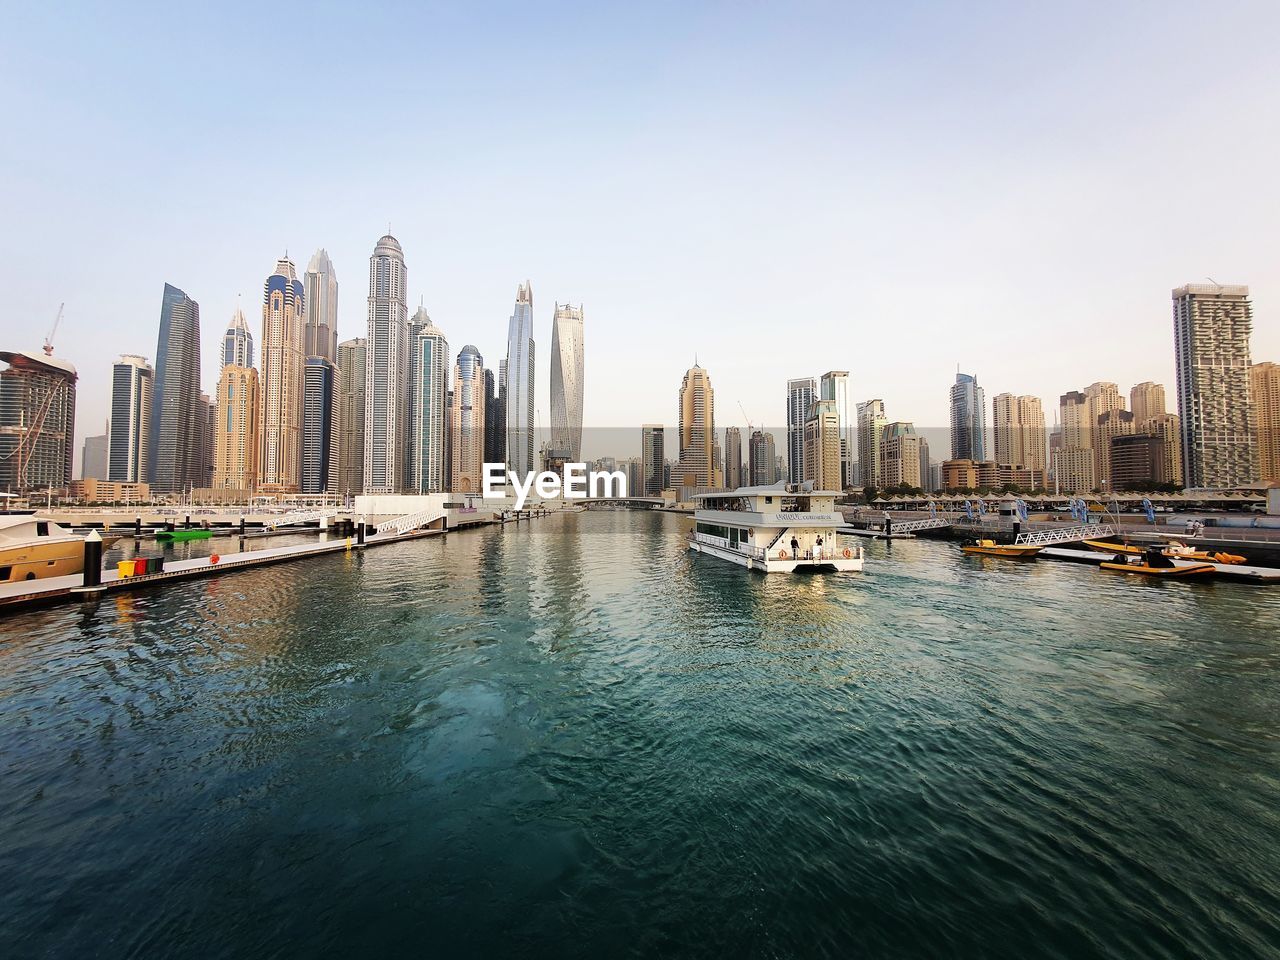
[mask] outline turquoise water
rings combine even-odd
[[[633,956],[1263,957],[1280,955],[1280,590],[1225,584],[1153,583],[1069,564],[963,558],[954,545],[920,540],[870,545],[865,575],[763,576],[684,550],[682,519],[653,513],[591,512],[246,572],[0,621],[0,957]]]

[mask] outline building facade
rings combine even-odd
[[[484,463],[505,464],[505,417],[498,377],[491,368],[486,367],[484,371],[485,393],[485,438]]]
[[[72,364],[53,357],[51,348],[46,347],[43,355],[30,352],[0,352],[0,359],[9,365],[0,375],[0,490],[11,492],[63,488],[72,482],[77,372]]]
[[[551,448],[564,454],[567,462],[581,462],[584,383],[583,308],[556,303],[553,320],[550,393],[551,415]]]
[[[659,497],[666,486],[665,469],[665,444],[664,427],[659,424],[647,424],[642,426],[642,443],[641,474],[643,489],[636,492],[648,497]]]
[[[760,430],[754,430],[749,438],[748,455],[748,485],[755,486],[772,485],[780,480],[780,472],[777,468],[777,457],[773,434]]]
[[[419,307],[410,325],[409,436],[409,465],[407,482],[410,490],[421,493],[446,491],[451,461],[447,458],[450,405],[448,401],[450,350],[445,334],[433,324],[424,308]]]
[[[726,488],[732,490],[743,486],[743,469],[741,431],[737,426],[725,428],[724,455],[724,483]]]
[[[1110,409],[1098,415],[1095,428],[1094,459],[1094,477],[1097,487],[1103,491],[1114,491],[1111,463],[1112,440],[1116,437],[1135,434],[1134,414],[1126,409]]]
[[[402,248],[394,237],[385,234],[378,242],[370,259],[369,292],[367,304],[367,325],[363,483],[365,494],[399,494],[406,486],[408,396],[406,387],[409,365],[408,317],[406,296],[407,274]]]
[[[994,458],[997,463],[1030,467],[1044,471],[1047,464],[1045,419],[1040,398],[1028,395],[1018,396],[1004,392],[992,399],[992,429],[994,444]]]
[[[1177,393],[1182,435],[1184,481],[1186,488],[1233,487],[1256,482],[1258,470],[1254,440],[1255,427],[1250,388],[1250,338],[1252,327],[1252,308],[1247,285],[1190,284],[1172,290],[1177,372]]]
[[[199,305],[178,288],[166,283],[163,294],[153,382],[151,419],[147,458],[148,482],[153,493],[162,494],[180,493],[192,486],[200,486],[203,474],[200,464],[203,452],[201,440],[206,412],[200,401],[200,342]]]
[[[849,401],[849,371],[830,371],[823,374],[819,382],[819,395],[820,399],[834,402],[839,423],[841,443],[841,490],[852,486],[852,467],[856,454],[856,427]]]
[[[148,439],[151,425],[154,370],[143,356],[123,355],[113,366],[112,374],[111,415],[108,433],[108,462],[106,479],[115,482],[135,483],[146,482],[147,472]]]
[[[1251,395],[1254,404],[1255,440],[1259,470],[1258,479],[1265,483],[1280,481],[1280,365],[1272,362],[1262,362],[1250,366]]]
[[[338,349],[336,402],[337,408],[337,459],[335,491],[346,496],[363,492],[365,398],[367,351],[367,339],[354,338],[339,344]]]
[[[1129,409],[1133,413],[1135,423],[1141,425],[1154,418],[1167,412],[1164,385],[1148,381],[1133,386],[1130,391],[1130,400]]]
[[[261,399],[258,371],[252,367],[229,364],[223,366],[217,390],[217,413],[214,432],[214,468],[211,486],[216,489],[244,491],[255,491],[257,486],[260,443],[258,432]]]
[[[787,466],[789,483],[800,483],[804,478],[804,431],[810,408],[817,397],[817,384],[813,378],[800,378],[787,381],[786,414],[787,440]]]
[[[303,397],[305,357],[303,351],[304,289],[291,260],[282,257],[264,284],[260,393],[262,409],[259,420],[259,489],[268,492],[298,492],[301,487],[301,466],[303,435]]]
[[[454,369],[452,402],[450,410],[451,492],[464,494],[481,492],[483,485],[485,410],[484,366],[482,356],[474,345],[468,344],[459,352]]]
[[[985,393],[973,375],[957,373],[955,383],[950,390],[951,430],[951,451],[953,460],[966,459],[983,462],[986,458],[986,424]]]
[[[337,329],[338,283],[332,263],[326,250],[322,248],[313,253],[303,280],[305,312],[304,316],[303,347],[304,358],[320,357],[335,365],[337,358]]]
[[[506,449],[508,468],[522,477],[536,468],[535,453],[535,371],[536,347],[533,335],[534,326],[531,284],[527,281],[518,287],[514,309],[509,320],[504,387],[504,402],[506,417]]]
[[[335,429],[334,416],[337,369],[332,362],[320,355],[306,358],[304,370],[302,429],[303,443],[300,484],[301,492],[311,494],[328,492],[335,478]]]
[[[715,469],[715,427],[714,394],[707,370],[696,364],[685,373],[679,395],[680,418],[679,423],[679,437],[680,459],[676,480],[677,486],[707,488],[719,487],[722,482]]]
[[[881,485],[881,446],[883,429],[887,422],[883,400],[876,399],[857,404],[858,432],[857,437],[860,484],[864,487]]]
[[[904,486],[923,490],[924,480],[921,475],[921,439],[910,422],[894,422],[884,425],[881,442],[883,487],[890,488]]]
[[[254,367],[254,343],[249,326],[242,311],[237,309],[224,334],[220,367],[231,365],[243,367]]]
[[[804,425],[803,442],[803,480],[812,483],[815,490],[841,490],[841,433],[835,400],[815,400],[811,405]]]
[[[1112,436],[1109,441],[1110,490],[1118,492],[1151,491],[1154,487],[1171,482],[1166,470],[1168,461],[1164,451],[1165,441],[1159,436],[1132,433]]]

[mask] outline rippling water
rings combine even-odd
[[[762,576],[684,550],[679,517],[601,511],[203,580],[0,621],[0,956],[15,957],[609,956],[614,955],[1129,957],[1260,957],[1280,955],[1280,591],[1225,584],[1151,583],[1068,564],[963,558],[953,545],[918,540],[872,545],[866,575]]]

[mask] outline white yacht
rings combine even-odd
[[[804,485],[780,485],[758,486],[696,496],[695,528],[689,535],[689,549],[735,562],[750,569],[766,572],[793,572],[797,570],[861,571],[865,562],[860,542],[837,533],[846,521],[834,506],[839,492],[806,490]]]

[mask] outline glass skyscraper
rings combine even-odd
[[[409,345],[406,297],[407,273],[402,248],[394,237],[385,234],[378,242],[370,259],[368,308],[363,481],[365,494],[400,493],[406,486],[408,392],[406,386],[409,368]]]
[[[507,463],[510,469],[522,477],[536,469],[534,459],[535,439],[534,435],[535,417],[535,342],[533,336],[533,306],[531,284],[527,281],[518,287],[516,301],[509,322],[507,347],[505,391]]]
[[[790,379],[787,384],[787,398],[786,417],[787,433],[787,466],[789,483],[800,483],[804,478],[804,427],[811,405],[817,398],[817,384],[813,378]]]
[[[973,375],[957,373],[955,382],[950,391],[951,417],[951,460],[963,459],[977,462],[986,460],[985,442],[986,428],[985,393]]]
[[[206,429],[207,409],[200,402],[200,354],[199,305],[180,289],[166,283],[164,287],[157,345],[149,442],[147,457],[148,480],[154,493],[179,493],[201,482],[205,472],[200,463],[203,453],[202,437]]]
[[[409,464],[407,482],[409,489],[420,493],[445,491],[446,487],[446,458],[448,411],[447,402],[449,363],[449,345],[443,332],[433,324],[424,308],[419,307],[410,325],[410,370],[408,394],[409,420]]]
[[[144,357],[124,354],[113,366],[111,405],[111,416],[108,434],[108,459],[106,480],[120,482],[145,482],[147,475],[148,439],[150,430],[153,393],[153,369]]]
[[[553,322],[551,366],[551,451],[567,462],[581,462],[584,374],[583,309],[556,303]]]

